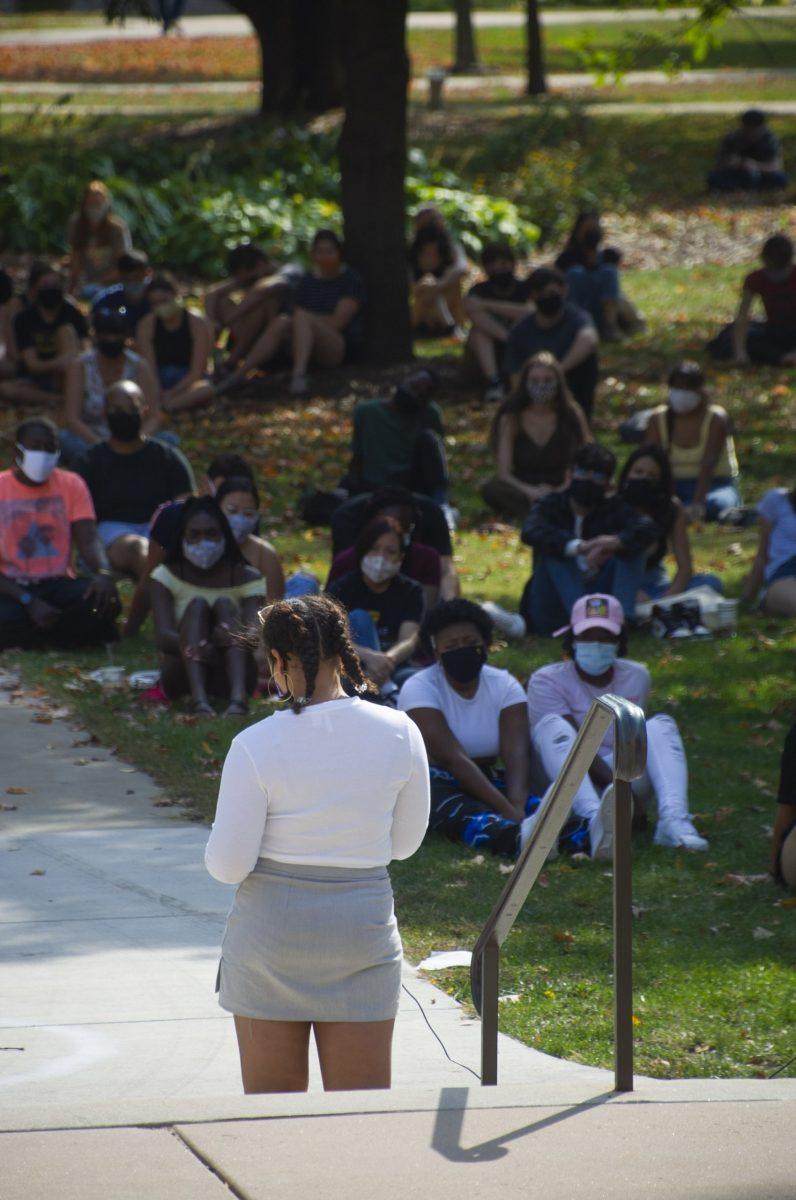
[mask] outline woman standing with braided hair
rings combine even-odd
[[[392,1032],[398,1007],[402,955],[387,864],[413,855],[423,839],[429,815],[428,763],[420,731],[406,715],[361,699],[369,688],[349,636],[346,611],[330,596],[309,596],[275,603],[261,611],[263,649],[276,683],[291,705],[243,731],[233,740],[223,770],[215,820],[204,858],[209,872],[221,882],[239,884],[224,934],[217,986],[221,1006],[234,1014],[245,1093],[307,1090],[309,1037],[313,1029],[325,1090],[389,1087]],[[343,689],[344,678],[359,694],[352,697]]]

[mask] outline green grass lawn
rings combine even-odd
[[[571,72],[588,68],[590,57],[599,62],[600,56],[622,52],[625,69],[639,70],[660,68],[662,44],[654,39],[663,39],[664,54],[677,46],[689,22],[655,21],[641,23],[629,21],[613,24],[590,23],[585,13],[583,23],[576,26],[550,26],[544,33],[546,69],[551,72]],[[796,22],[786,17],[779,19],[759,19],[739,17],[727,21],[722,27],[716,41],[699,63],[699,67],[790,68],[796,60]],[[478,53],[482,69],[521,74],[525,68],[525,44],[523,28],[492,27],[477,30]],[[446,30],[409,30],[408,42],[414,73],[421,73],[432,66],[449,64],[452,56],[451,32]],[[690,51],[684,46],[678,51],[684,64],[691,61]]]
[[[685,736],[691,779],[691,807],[712,844],[708,854],[695,856],[653,848],[650,833],[636,836],[634,848],[636,1065],[639,1072],[660,1077],[768,1074],[791,1057],[795,1014],[796,910],[782,907],[783,894],[770,882],[735,887],[725,876],[765,871],[779,751],[794,709],[793,674],[796,626],[744,612],[737,637],[673,648],[637,635],[630,654],[650,664],[654,678],[653,711],[671,711]],[[611,878],[606,863],[559,861],[548,865],[504,948],[501,993],[520,996],[501,1005],[501,1029],[547,1052],[605,1067],[611,1062]],[[243,448],[255,464],[265,501],[265,523],[290,569],[303,564],[322,572],[328,556],[328,533],[301,528],[293,514],[296,493],[309,479],[332,485],[344,464],[353,395],[295,405],[249,401],[176,422],[185,449],[200,469],[214,447]],[[103,696],[78,671],[108,661],[103,652],[81,654],[68,664],[58,654],[15,656],[26,680],[66,702],[101,740],[153,774],[193,817],[212,815],[220,763],[240,721],[200,722],[144,705],[134,694]],[[627,288],[649,317],[648,331],[630,345],[608,348],[596,423],[599,438],[617,448],[617,424],[630,405],[650,405],[662,397],[662,375],[674,356],[697,353],[708,332],[732,310],[739,269],[706,265],[690,271],[670,268],[629,274]],[[505,880],[497,860],[433,839],[414,858],[393,868],[398,913],[408,957],[415,962],[430,950],[471,946]],[[496,525],[482,509],[476,485],[487,474],[489,413],[472,394],[450,385],[443,400],[455,498],[463,513],[455,551],[466,594],[514,604],[529,570],[528,555],[513,529]],[[774,483],[792,482],[796,382],[792,372],[712,372],[716,396],[734,414],[746,499],[753,500]],[[698,530],[694,538],[697,566],[719,571],[735,596],[754,552],[754,531]],[[491,661],[509,667],[523,682],[531,671],[558,656],[557,644],[533,638],[509,646],[498,642]],[[131,668],[157,665],[150,630],[112,651],[114,660]],[[466,1002],[469,988],[464,970],[439,974],[438,984]],[[426,344],[450,379],[450,345]],[[251,720],[267,714],[269,706],[255,701]]]

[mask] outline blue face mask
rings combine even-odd
[[[604,675],[614,664],[617,658],[618,647],[615,643],[575,641],[574,646],[574,656],[576,664],[585,674],[597,677]]]

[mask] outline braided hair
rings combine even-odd
[[[305,680],[305,695],[293,698],[292,707],[299,714],[312,697],[320,663],[339,657],[343,675],[358,694],[375,692],[373,685],[365,678],[360,661],[350,637],[346,609],[335,599],[329,595],[308,596],[274,602],[261,611],[262,641],[266,655],[276,649],[285,661],[292,656],[300,662]]]

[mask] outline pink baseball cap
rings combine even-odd
[[[603,628],[616,635],[620,635],[624,621],[624,611],[622,605],[615,597],[605,594],[591,594],[579,598],[572,607],[569,624],[556,631],[553,636],[559,636],[571,629],[575,637],[590,628]]]

